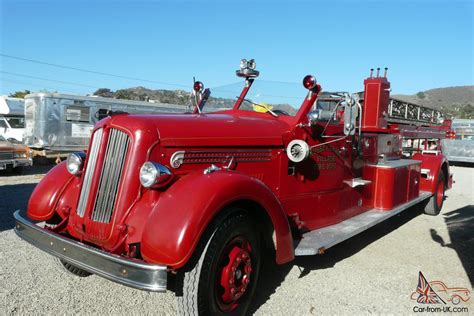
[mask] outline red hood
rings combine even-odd
[[[276,146],[282,145],[282,135],[290,130],[290,125],[280,118],[275,118],[266,113],[258,113],[247,111],[226,111],[215,114],[165,114],[143,115],[117,115],[98,124],[101,125],[109,121],[111,125],[127,127],[133,134],[140,130],[148,133],[156,130],[160,138],[160,142],[164,147],[187,146]]]

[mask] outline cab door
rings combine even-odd
[[[353,189],[343,181],[354,177],[352,166],[352,137],[346,137],[343,132],[343,123],[336,119],[329,121],[323,121],[311,127],[306,127],[304,132],[300,136],[310,146],[310,156],[300,163],[294,163],[286,157],[282,158],[282,166],[288,171],[281,177],[281,200],[286,210],[302,228],[310,230],[337,223],[351,216],[355,208],[359,203],[358,194],[354,194]]]

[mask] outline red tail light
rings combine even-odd
[[[449,139],[455,139],[456,137],[456,132],[454,130],[450,130],[446,132],[446,138]]]

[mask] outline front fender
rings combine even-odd
[[[207,175],[197,172],[181,178],[162,194],[150,214],[143,232],[141,244],[141,253],[144,259],[149,262],[165,264],[175,269],[183,266],[190,258],[206,228],[221,209],[233,202],[240,200],[251,200],[262,206],[268,214],[272,222],[275,231],[277,248],[276,255],[278,263],[283,263],[293,260],[294,256],[293,242],[287,218],[281,204],[271,190],[262,182],[246,175],[230,171],[219,171]]]
[[[63,161],[49,171],[37,185],[33,191],[28,202],[27,215],[30,219],[40,221],[48,220],[54,215],[57,203],[62,194],[68,185],[75,177],[68,172],[66,168],[66,162]]]

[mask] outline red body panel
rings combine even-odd
[[[437,183],[440,172],[443,172],[443,165],[447,174],[445,174],[446,187],[449,188],[451,187],[452,183],[449,170],[449,164],[446,158],[442,153],[436,154],[424,154],[418,153],[413,156],[413,159],[421,161],[421,169],[429,170],[429,173],[427,177],[421,177],[420,185],[420,189],[424,191],[428,191],[434,194],[437,187]]]
[[[243,200],[251,200],[264,207],[271,219],[276,233],[277,251],[277,262],[284,263],[293,260],[293,246],[288,222],[283,209],[275,195],[261,181],[233,171],[225,171],[206,175],[201,172],[191,174],[179,180],[163,193],[151,212],[145,225],[142,238],[142,256],[149,262],[163,263],[174,268],[179,268],[189,259],[202,234],[212,219],[222,210],[233,202]],[[187,191],[186,198],[177,199],[182,193]]]
[[[373,182],[365,188],[367,191],[366,200],[366,206],[386,210],[390,210],[397,206],[407,202],[419,196],[420,168],[420,163],[401,167],[381,167],[377,165],[368,165],[363,168],[363,178]]]
[[[388,110],[389,98],[390,84],[386,77],[377,77],[373,78],[369,78],[364,81],[365,92],[364,93],[364,110],[362,124],[363,130],[368,132],[373,131],[379,131],[387,128],[387,122],[386,118]]]
[[[63,162],[49,171],[42,181],[36,186],[31,195],[28,205],[27,213],[28,217],[34,220],[43,221],[52,218],[57,209],[57,202],[63,194],[66,188],[75,177],[68,172],[65,166],[65,162]]]

